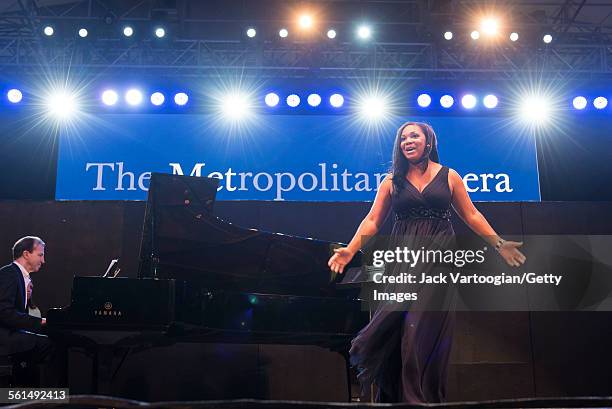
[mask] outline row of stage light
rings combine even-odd
[[[507,37],[510,41],[515,42],[519,40],[520,36],[517,31],[507,32],[503,35],[497,20],[493,18],[486,18],[481,21],[479,28],[469,31],[469,37],[473,40],[478,40],[482,38],[493,40],[503,36]],[[359,24],[354,31],[355,36],[361,40],[370,40],[374,35],[374,30],[371,24]],[[313,17],[309,15],[301,15],[297,23],[297,28],[302,34],[306,31],[313,30],[315,25]],[[167,27],[157,24],[150,27],[148,31],[150,35],[160,39],[166,37],[167,31]],[[128,25],[124,25],[121,29],[123,36],[128,38],[134,36],[137,30],[134,26]],[[84,39],[90,35],[88,28],[84,27],[72,28],[74,35]],[[45,25],[42,29],[42,33],[49,38],[57,34],[57,30],[54,25]],[[248,39],[255,39],[259,33],[255,26],[250,26],[245,29],[244,33]],[[446,40],[450,41],[457,37],[457,33],[450,30],[445,31],[439,35]],[[289,26],[285,26],[278,29],[278,36],[281,38],[288,38],[290,34]],[[337,28],[327,27],[325,35],[330,39],[335,39],[338,34]],[[553,42],[553,35],[548,32],[542,32],[542,41],[547,44]],[[467,38],[467,32],[461,34]]]
[[[498,108],[499,98],[493,94],[487,94],[480,98],[473,94],[464,94],[459,98],[449,94],[444,94],[438,98],[426,93],[417,95],[416,101],[418,106],[422,108],[432,108],[439,107],[447,110],[460,103],[464,109],[473,109],[480,105],[488,109]],[[263,97],[263,103],[268,107],[273,108],[285,105],[293,109],[306,104],[312,108],[320,107],[324,100],[333,108],[341,108],[345,102],[345,96],[339,93],[334,93],[328,96],[323,97],[319,94],[315,93],[300,96],[296,93],[288,94],[281,103],[281,97],[278,93],[270,92]],[[584,110],[590,105],[599,111],[608,107],[608,99],[602,95],[589,100],[583,96],[577,96],[572,99],[572,106],[577,110]],[[123,101],[129,106],[139,106],[145,102],[145,95],[140,89],[132,88],[123,93]],[[100,99],[103,105],[110,107],[120,104],[120,94],[117,90],[109,89],[101,93]],[[168,103],[166,95],[158,91],[150,94],[149,99],[150,103],[155,106],[163,106]],[[23,99],[23,92],[15,88],[9,90],[6,94],[7,101],[14,104],[22,103]],[[187,105],[189,98],[188,94],[184,92],[178,92],[171,95],[174,105],[180,107]],[[385,105],[380,97],[378,105]]]

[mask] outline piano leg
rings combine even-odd
[[[92,367],[92,390],[94,394],[111,396],[112,368],[113,359],[116,347],[100,345],[94,351]]]
[[[338,352],[343,356],[345,363],[346,374],[347,388],[347,400],[348,402],[352,402],[352,390],[351,377],[350,356],[348,350],[343,350]]]

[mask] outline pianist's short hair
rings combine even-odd
[[[13,256],[13,260],[15,260],[22,256],[24,251],[32,252],[37,244],[38,245],[45,246],[44,241],[38,237],[34,236],[25,236],[16,241],[12,249]]]

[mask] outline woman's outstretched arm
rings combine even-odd
[[[522,242],[506,241],[501,238],[490,225],[486,219],[473,204],[465,188],[463,181],[458,173],[450,168],[449,177],[452,195],[452,203],[453,207],[462,220],[476,233],[497,250],[508,265],[517,267],[524,263],[527,258],[517,249],[523,244]]]
[[[347,247],[336,249],[334,255],[329,259],[328,264],[331,270],[337,273],[342,273],[345,267],[351,260],[355,254],[365,243],[368,238],[376,234],[386,219],[390,209],[391,201],[392,181],[389,175],[380,185],[375,199],[369,212],[360,224],[356,232]]]

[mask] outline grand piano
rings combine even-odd
[[[339,244],[318,240],[242,228],[216,217],[213,212],[218,180],[214,179],[153,173],[145,212],[138,278],[74,277],[70,306],[50,310],[47,319],[50,334],[70,345],[78,345],[91,351],[94,358],[93,373],[94,393],[108,392],[112,376],[109,363],[118,348],[144,347],[182,342],[256,343],[317,345],[339,352],[347,359],[350,340],[368,321],[368,314],[363,310],[354,285],[343,285],[344,276],[332,273],[327,266],[327,260]],[[359,253],[347,268],[357,271],[362,267]]]

